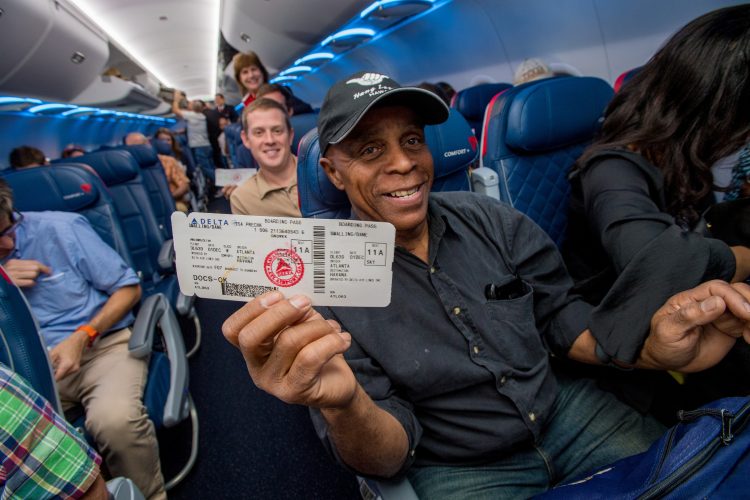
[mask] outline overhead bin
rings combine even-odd
[[[81,93],[70,101],[75,104],[131,112],[141,112],[157,108],[163,101],[150,93],[138,84],[115,77],[107,76],[101,76],[95,78]]]
[[[21,1],[0,0],[0,45],[4,48],[0,63],[0,92],[64,102],[69,101],[82,92],[103,70],[109,55],[109,51],[106,36],[93,26],[78,19],[61,2],[53,0]],[[54,78],[54,84],[49,83]]]

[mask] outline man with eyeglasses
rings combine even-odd
[[[131,311],[141,297],[139,279],[116,252],[101,239],[82,215],[64,212],[20,212],[14,209],[12,192],[6,181],[0,178],[0,262],[9,276],[23,291],[38,322],[48,350],[64,411],[82,404],[86,413],[86,429],[94,438],[111,474],[131,478],[147,498],[166,498],[153,423],[149,420],[142,402],[142,396],[148,368],[147,360],[131,357],[128,348],[134,318]]]

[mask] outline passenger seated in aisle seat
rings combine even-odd
[[[111,474],[131,478],[147,498],[166,499],[154,426],[147,416],[142,397],[149,361],[131,357],[128,350],[130,327],[134,320],[131,310],[137,304],[141,294],[139,279],[114,250],[101,240],[82,215],[64,212],[19,212],[13,208],[12,191],[4,180],[0,179],[0,261],[8,274],[23,291],[38,322],[48,348],[64,411],[80,403],[86,411],[85,428],[95,439]]]
[[[244,109],[241,118],[243,126],[241,136],[243,143],[251,152],[259,167],[257,174],[235,189],[231,186],[224,191],[230,199],[231,209],[233,214],[301,217],[297,189],[297,157],[290,152],[294,133],[285,107],[277,102],[266,98],[259,98]]]
[[[35,391],[24,379],[0,363],[0,441],[3,445],[0,461],[3,497],[40,500],[58,498],[74,498],[106,500],[109,496],[99,468],[102,459],[86,442],[84,438],[62,416],[57,414],[51,404]]]
[[[692,21],[673,36],[611,101],[599,136],[578,160],[571,176],[572,194],[568,234],[563,253],[577,289],[589,302],[600,305],[593,321],[604,333],[599,350],[603,359],[611,357],[627,363],[634,360],[649,330],[649,316],[675,291],[693,287],[707,280],[743,281],[750,276],[750,247],[732,246],[699,232],[703,212],[714,203],[711,165],[750,141],[750,5],[746,4],[713,11]],[[747,375],[730,382],[749,383]],[[741,342],[736,348],[750,352]]]
[[[529,82],[549,78],[555,76],[551,69],[541,60],[537,58],[531,58],[523,61],[516,70],[513,81],[513,85],[517,86]]]
[[[553,242],[530,219],[497,200],[465,192],[430,193],[434,162],[424,139],[424,126],[447,120],[449,110],[437,96],[421,89],[403,88],[385,75],[359,72],[333,85],[325,99],[318,120],[322,167],[335,186],[346,191],[356,219],[391,222],[397,230],[391,303],[386,308],[312,308],[306,296],[285,297],[273,291],[250,302],[226,320],[222,331],[229,341],[240,348],[255,385],[286,402],[310,406],[319,436],[341,464],[360,473],[383,478],[406,473],[420,498],[529,498],[557,483],[646,448],[663,428],[587,381],[557,377],[550,369],[548,350],[584,363],[596,363],[594,334],[586,328],[591,307],[569,293],[572,283]],[[700,370],[712,365],[743,335],[750,338],[750,286],[711,282],[672,297],[653,317],[651,333],[635,365],[642,368]]]
[[[172,111],[178,118],[183,119],[187,122],[187,130],[188,144],[193,154],[195,161],[212,185],[215,180],[215,166],[213,162],[212,151],[208,135],[206,118],[203,112],[204,108],[202,102],[198,100],[194,100],[189,103],[191,110],[180,109],[180,104],[185,95],[181,91],[175,90],[172,106]]]
[[[177,210],[185,212],[189,210],[186,197],[190,188],[190,181],[176,159],[167,155],[157,154],[164,170],[169,186],[170,192],[175,201]],[[125,140],[126,145],[150,145],[148,138],[140,132],[132,132],[126,135]]]
[[[9,155],[9,163],[11,167],[16,169],[39,166],[50,164],[42,151],[40,149],[30,146],[19,146],[12,150]]]
[[[448,100],[449,106],[456,93],[456,91],[453,86],[446,82],[441,81],[434,84],[441,90]]]

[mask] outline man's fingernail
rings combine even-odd
[[[341,330],[339,323],[334,320],[328,319],[327,322],[336,332],[340,332]]]
[[[275,291],[265,296],[260,299],[260,303],[265,309],[276,303],[280,301],[284,297],[279,291]]]
[[[344,341],[349,342],[351,341],[351,335],[347,332],[338,332],[339,335]]]
[[[749,313],[750,313],[750,303],[746,302],[744,302],[743,305],[744,309]]]
[[[306,296],[302,295],[296,295],[289,299],[289,302],[295,307],[300,310],[308,307],[311,303],[310,299]]]
[[[701,303],[701,309],[705,312],[710,312],[716,309],[719,305],[719,299],[716,297],[710,297]]]

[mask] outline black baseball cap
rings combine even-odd
[[[400,104],[414,109],[427,125],[442,123],[449,117],[449,110],[443,100],[435,94],[427,90],[415,87],[403,87],[388,76],[374,72],[361,71],[339,81],[330,88],[323,102],[318,118],[318,129],[320,150],[323,155],[329,145],[341,142],[356,126],[369,109],[377,103],[387,100],[395,100]]]

